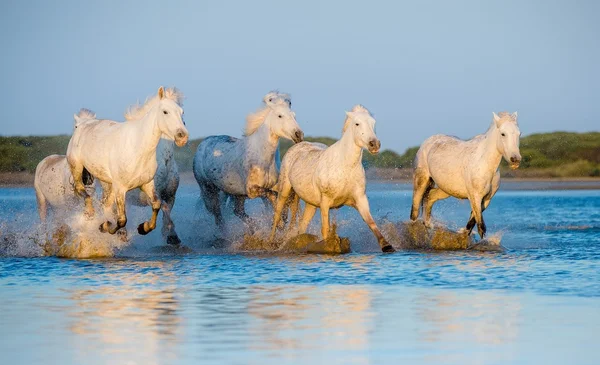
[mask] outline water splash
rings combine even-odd
[[[18,229],[4,227],[0,228],[0,255],[5,256],[31,257],[46,256],[53,256],[69,258],[88,258],[113,257],[117,251],[126,246],[128,242],[123,235],[110,235],[101,233],[98,228],[102,219],[87,220],[81,215],[77,214],[62,219],[58,222],[49,222],[45,224],[38,224],[31,227],[22,227]]]
[[[382,225],[382,229],[383,233],[394,247],[402,249],[431,250],[440,250],[444,251],[453,250],[499,251],[505,250],[500,244],[502,233],[497,233],[477,242],[463,229],[457,232],[449,229],[446,225],[437,224],[431,228],[427,227],[422,220],[415,221],[399,222],[395,223],[388,221]]]

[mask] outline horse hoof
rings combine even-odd
[[[99,230],[100,232],[105,233],[108,231],[104,229],[104,223],[102,223],[101,225],[100,223]]]
[[[149,233],[149,231],[146,231],[144,225],[144,223],[141,223],[138,227],[138,233],[141,235],[145,235]]]
[[[382,248],[382,252],[387,253],[392,253],[397,251],[389,244],[383,247]]]
[[[167,244],[170,245],[176,246],[180,245],[181,241],[177,235],[173,236],[168,236],[167,239]]]

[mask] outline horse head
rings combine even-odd
[[[273,134],[283,138],[289,139],[296,143],[303,141],[304,135],[297,122],[295,117],[295,113],[291,110],[291,100],[289,95],[277,92],[270,92],[265,96],[263,100],[266,106],[266,115],[263,122]]]
[[[182,147],[187,143],[189,135],[183,120],[183,110],[179,103],[180,96],[177,95],[177,89],[169,89],[165,90],[162,86],[158,89],[157,100],[157,122],[160,130],[164,137],[170,140],[174,140],[177,146]]]
[[[496,142],[497,148],[512,169],[516,169],[520,166],[521,156],[519,148],[520,140],[519,140],[521,133],[518,126],[517,119],[517,111],[511,114],[507,112],[501,112],[497,114],[494,111],[493,115],[494,125],[497,130],[497,140]]]
[[[381,144],[375,133],[375,125],[376,121],[368,109],[361,105],[356,105],[350,112],[346,112],[347,117],[343,129],[343,133],[352,133],[355,144],[359,147],[367,149],[372,154],[376,154],[379,152]]]

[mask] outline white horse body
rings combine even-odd
[[[302,140],[303,134],[295,119],[295,113],[291,111],[291,101],[288,95],[275,92],[271,92],[264,97],[265,107],[253,114],[249,115],[244,138],[239,139],[225,135],[208,137],[200,143],[194,158],[193,169],[194,175],[199,185],[206,208],[215,218],[217,225],[222,226],[220,191],[234,199],[234,213],[248,224],[251,220],[245,212],[244,203],[246,198],[266,197],[275,201],[271,190],[277,182],[278,168],[278,149],[280,136],[298,142]]]
[[[341,139],[328,148],[322,144],[303,142],[292,146],[285,154],[282,162],[278,185],[278,194],[270,240],[273,240],[285,204],[290,194],[294,193],[307,204],[300,223],[299,234],[305,232],[318,206],[321,210],[322,227],[321,232],[325,240],[329,234],[329,209],[334,209],[346,205],[356,208],[375,235],[383,251],[390,252],[395,251],[381,234],[370,213],[369,205],[366,195],[366,181],[364,169],[362,165],[362,149],[366,148],[372,153],[379,153],[380,143],[374,132],[375,120],[366,108],[357,104],[347,115]]]
[[[472,211],[467,227],[469,234],[477,222],[480,237],[484,237],[486,229],[482,214],[489,204],[499,187],[500,179],[498,168],[503,157],[508,161],[512,168],[518,168],[521,158],[519,151],[519,139],[520,133],[517,123],[517,113],[510,114],[502,112],[498,115],[494,114],[494,120],[486,133],[467,141],[444,135],[435,135],[427,139],[421,146],[417,153],[415,163],[413,204],[411,211],[411,219],[416,220],[419,214],[419,210],[424,199],[424,217],[426,225],[430,225],[432,205],[437,201],[451,196],[461,199],[470,199]]]
[[[76,194],[73,183],[73,178],[65,155],[50,155],[42,160],[36,167],[34,186],[36,194],[39,215],[42,222],[46,222],[48,208],[51,208],[55,215],[61,213],[70,212],[81,203],[81,198]],[[87,191],[91,195],[95,195],[94,183],[94,179],[88,172],[84,170],[82,179]]]
[[[118,218],[116,226],[109,221],[101,224],[101,230],[113,234],[119,229],[125,226],[127,220],[125,212],[125,194],[132,189],[141,188],[152,201],[153,214],[151,220],[143,223],[138,228],[139,234],[147,234],[155,228],[157,214],[161,204],[155,192],[154,179],[157,168],[156,150],[161,136],[174,140],[179,147],[187,143],[188,133],[182,119],[183,109],[178,105],[179,95],[175,89],[164,90],[161,86],[157,95],[141,106],[134,109],[133,117],[124,124],[108,120],[99,120],[83,121],[76,115],[75,129],[67,150],[67,157],[74,179],[76,192],[85,198],[87,216],[93,215],[91,199],[85,191],[81,182],[81,174],[85,167],[93,176],[103,182],[106,189],[103,201],[106,216],[111,215],[113,206],[116,201]]]

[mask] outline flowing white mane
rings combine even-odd
[[[368,109],[362,105],[361,104],[357,104],[352,108],[351,112],[364,112],[368,114],[368,115],[372,117],[372,115]],[[347,115],[345,120],[343,128],[342,133],[344,133],[349,125],[351,119],[350,116]]]
[[[515,111],[515,113],[511,113],[504,111],[502,111],[497,114],[500,119],[501,122],[510,122],[517,123],[517,115]]]
[[[85,108],[81,108],[77,115],[82,119],[96,119],[96,113],[90,110]]]
[[[269,112],[271,107],[277,105],[283,105],[287,104],[288,107],[291,108],[291,97],[287,94],[276,91],[272,91],[266,95],[263,99],[265,105],[257,111],[248,115],[246,118],[246,125],[244,131],[244,136],[248,136],[251,135],[261,126]]]
[[[145,102],[141,105],[137,103],[129,107],[126,111],[124,115],[126,121],[137,120],[141,119],[159,100],[158,94],[148,98],[147,98]],[[164,97],[168,99],[172,100],[180,106],[182,106],[183,98],[183,94],[176,87],[172,87],[164,90]]]

